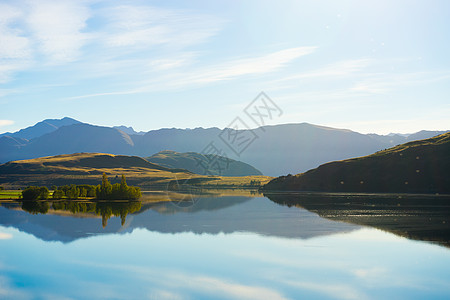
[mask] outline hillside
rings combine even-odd
[[[174,168],[185,169],[197,174],[206,175],[237,176],[263,175],[260,171],[248,164],[225,157],[221,156],[216,156],[209,154],[204,155],[199,153],[192,152],[182,153],[165,150],[146,158],[147,161],[169,168]]]
[[[264,186],[264,190],[305,191],[350,192],[438,193],[450,193],[450,132],[431,138],[404,144],[363,157],[328,163],[320,166],[305,173],[289,176],[278,177]]]
[[[263,184],[267,183],[271,178],[264,176],[227,177],[198,175],[183,169],[177,169],[169,168],[152,163],[142,158],[135,156],[116,155],[100,153],[75,153],[75,154],[52,156],[26,160],[12,161],[0,166],[0,184],[9,188],[25,187],[31,185],[45,186],[71,184],[99,184],[101,180],[101,174],[106,173],[112,183],[119,182],[121,174],[125,175],[130,185],[137,185],[144,188],[165,189],[169,186],[179,188],[180,185],[221,187],[225,186],[234,187],[250,186],[251,182],[259,181]]]

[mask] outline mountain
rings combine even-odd
[[[52,173],[66,173],[101,174],[100,169],[122,169],[125,171],[133,170],[142,171],[146,169],[151,170],[172,171],[171,169],[149,162],[142,158],[134,156],[115,155],[100,153],[77,153],[70,155],[62,155],[25,160],[9,162],[0,166],[0,173],[5,174],[9,173],[19,174]]]
[[[81,123],[72,125],[61,127],[54,131],[32,140],[23,146],[16,149],[12,152],[0,154],[0,160],[5,161],[36,158],[40,157],[74,153],[79,152],[97,152],[119,154],[132,154],[134,144],[129,135],[117,129],[106,127],[97,126]]]
[[[147,161],[170,168],[185,169],[197,174],[206,175],[237,176],[263,175],[260,171],[248,164],[221,156],[209,154],[205,154],[205,155],[193,152],[182,153],[166,150],[158,153],[146,158]]]
[[[410,134],[391,133],[387,135],[367,134],[372,138],[389,145],[390,147],[416,140],[426,139],[432,137],[446,133],[447,131],[431,131],[423,130],[418,132]]]
[[[328,163],[304,173],[293,176],[284,176],[276,178],[263,187],[264,190],[308,191],[343,192],[412,193],[437,193],[450,194],[450,132],[431,138],[407,143],[363,157]]]
[[[181,129],[169,128],[150,131],[144,134],[128,134],[135,131],[121,127],[114,128],[78,123],[73,125],[63,126],[51,132],[35,138],[29,141],[22,139],[0,137],[0,163],[16,160],[63,154],[82,152],[98,152],[146,157],[165,150],[170,150],[183,153],[188,152],[196,152],[205,155],[209,154],[223,156],[246,163],[256,168],[266,175],[277,176],[284,174],[303,172],[327,162],[372,154],[377,151],[405,142],[401,135],[393,136],[367,135],[347,130],[314,125],[306,123],[265,126],[250,130],[240,130],[212,128]],[[433,136],[435,132],[422,131],[420,135]],[[245,145],[241,149],[235,150],[240,145]],[[409,139],[419,135],[410,135]],[[237,143],[239,137],[243,142]]]
[[[67,126],[75,124],[79,124],[82,123],[74,119],[67,117],[60,119],[47,119],[37,123],[33,126],[31,126],[13,133],[6,133],[0,134],[0,136],[8,136],[14,138],[18,138],[30,140],[41,136],[48,133],[55,131],[59,128],[63,126]]]

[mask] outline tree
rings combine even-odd
[[[124,175],[122,175],[121,183],[116,183],[113,185],[110,184],[105,173],[104,172],[102,179],[102,184],[97,186],[96,191],[96,195],[97,199],[120,200],[135,200],[141,198],[141,193],[140,188],[136,187],[129,187],[126,182],[126,179]]]
[[[112,192],[112,186],[108,180],[106,173],[103,173],[102,178],[102,184],[97,187],[96,194],[97,199],[109,199],[110,196]]]
[[[26,188],[26,189],[22,191],[22,196],[23,200],[44,200],[48,199],[49,193],[49,191],[47,187],[41,187],[31,186]]]

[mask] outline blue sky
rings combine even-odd
[[[15,131],[47,118],[72,117],[81,121],[105,126],[126,125],[145,131],[166,127],[190,128],[199,127],[224,127],[230,124],[262,90],[284,111],[282,115],[269,121],[273,124],[306,122],[368,133],[413,132],[423,129],[436,130],[450,130],[450,1],[166,1],[50,1],[0,1],[0,132]]]

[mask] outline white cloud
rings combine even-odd
[[[196,14],[188,11],[163,9],[150,6],[140,6],[122,5],[104,9],[102,13],[105,17],[107,21],[103,35],[106,36],[105,41],[107,45],[114,47],[134,47],[134,50],[144,47],[149,47],[157,45],[169,45],[173,47],[180,48],[199,43],[214,35],[222,28],[224,21],[205,15]]]
[[[31,54],[30,43],[29,38],[23,36],[23,30],[21,30],[19,26],[15,26],[14,23],[20,21],[24,14],[19,8],[4,3],[0,5],[0,60],[8,59],[29,58]]]
[[[202,70],[192,77],[194,81],[203,82],[211,82],[230,79],[244,75],[257,74],[261,74],[275,71],[286,65],[298,57],[310,54],[315,51],[316,47],[299,47],[295,48],[291,48],[279,51],[266,55],[254,58],[238,59],[239,60],[230,61],[224,64],[208,67],[208,70]]]
[[[190,87],[196,85],[236,79],[244,76],[257,75],[262,75],[279,70],[287,65],[299,57],[313,53],[317,47],[297,47],[295,48],[290,48],[257,57],[236,59],[219,64],[213,64],[208,66],[195,69],[190,69],[189,72],[175,73],[172,72],[155,80],[151,80],[145,83],[148,91],[152,89],[164,89]]]
[[[80,56],[80,48],[86,43],[89,38],[89,34],[81,32],[86,26],[86,22],[90,16],[90,12],[86,4],[82,1],[29,1],[29,14],[26,19],[28,25],[32,33],[33,40],[39,51],[47,57],[51,63],[63,63],[75,60]]]
[[[89,38],[88,34],[82,32],[89,17],[89,9],[84,1],[30,1],[24,0],[0,4],[0,83],[5,83],[11,80],[16,73],[44,64],[58,64],[70,62],[76,60],[81,54],[80,50]]]

